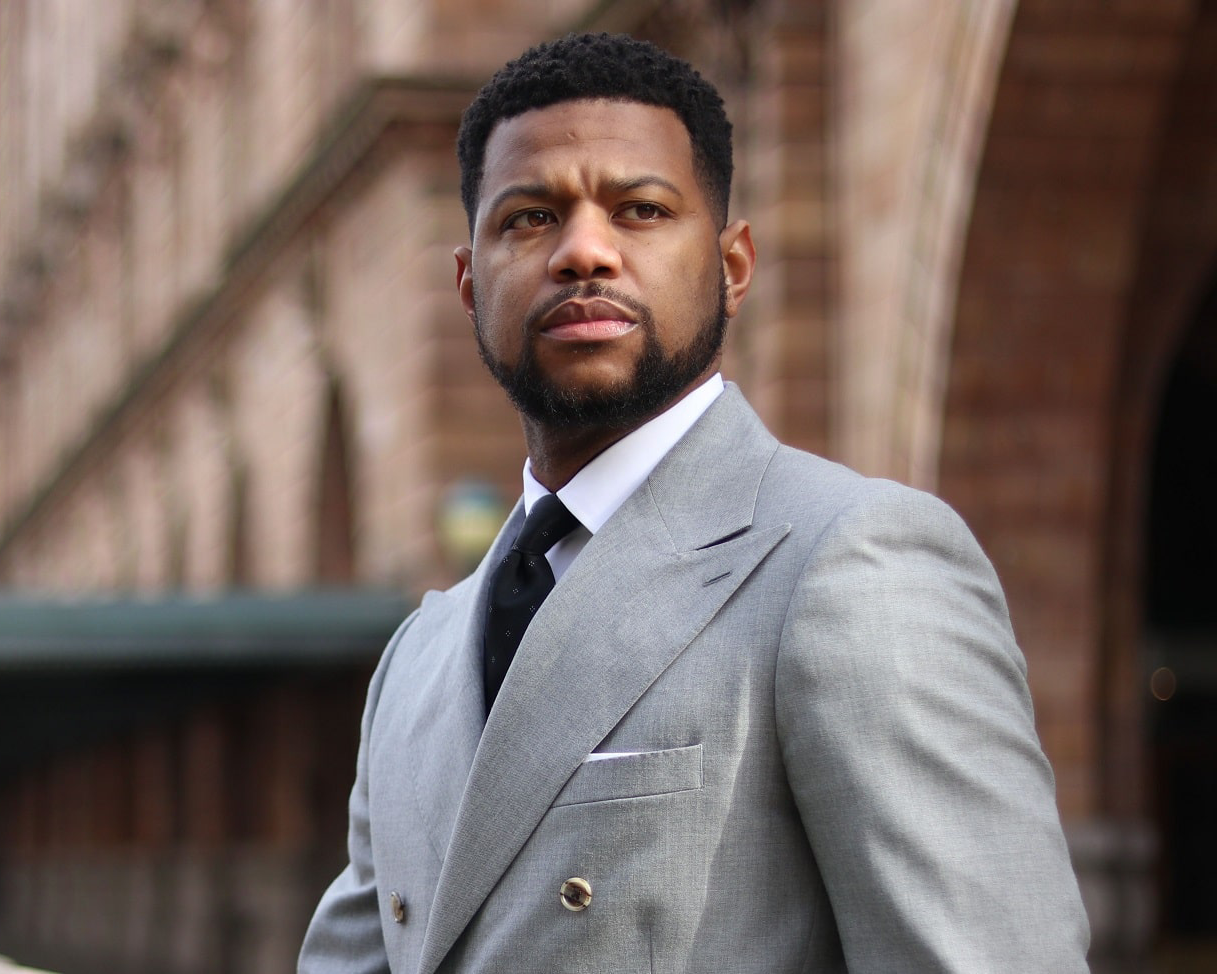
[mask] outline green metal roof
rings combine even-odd
[[[307,670],[322,673],[357,666],[370,668],[413,605],[398,593],[328,590],[281,595],[241,593],[204,597],[175,596],[157,599],[77,599],[0,595],[0,778],[37,765],[53,753],[75,750],[105,736],[174,718],[201,704],[259,692],[277,680]]]
[[[324,590],[281,595],[240,593],[203,597],[174,596],[156,599],[65,599],[0,595],[0,673],[22,670],[73,667],[286,665],[374,657],[413,606],[401,594],[386,592]]]

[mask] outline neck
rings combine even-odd
[[[567,484],[580,469],[609,447],[632,431],[631,429],[551,429],[524,417],[522,421],[532,474],[537,481],[552,493]]]

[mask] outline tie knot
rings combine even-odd
[[[527,517],[513,547],[519,551],[531,554],[543,554],[565,537],[579,524],[578,519],[567,509],[555,494],[547,494],[536,502]]]

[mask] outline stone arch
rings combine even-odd
[[[838,317],[833,344],[835,370],[833,452],[868,474],[893,477],[929,490],[935,489],[956,284],[971,211],[975,175],[1016,4],[1002,0],[920,4],[899,12],[875,6],[840,4],[836,18],[840,90],[833,120],[841,228]]]

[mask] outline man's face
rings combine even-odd
[[[733,224],[720,234],[695,173],[688,131],[673,111],[634,102],[579,100],[533,110],[498,124],[488,142],[472,247],[457,249],[458,285],[465,308],[473,321],[483,359],[524,415],[548,427],[634,428],[704,379],[717,367],[727,318],[734,315],[748,285],[753,257],[746,223]]]

